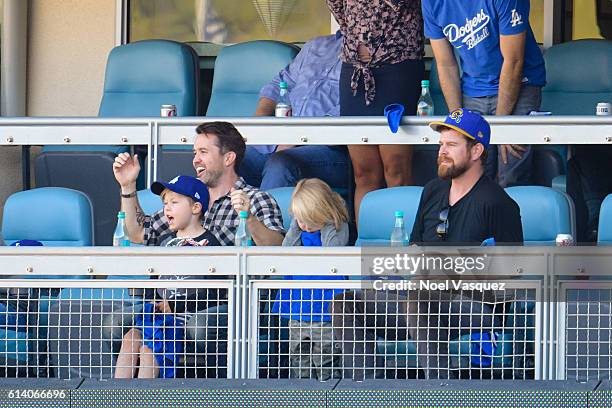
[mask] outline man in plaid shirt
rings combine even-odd
[[[284,233],[281,212],[275,200],[267,193],[248,185],[237,173],[245,153],[244,139],[232,124],[225,122],[212,122],[199,125],[196,129],[193,164],[197,177],[209,186],[210,204],[203,218],[203,226],[214,235],[222,245],[234,245],[234,239],[239,220],[239,211],[249,211],[247,224],[256,245],[264,246],[281,245]],[[115,176],[121,187],[121,206],[126,215],[125,220],[128,233],[132,242],[155,246],[170,232],[167,220],[162,211],[150,215],[145,215],[138,202],[136,194],[136,180],[140,171],[140,167],[136,155],[132,157],[127,153],[121,153],[117,157],[113,166]]]
[[[212,233],[222,245],[234,245],[235,233],[239,223],[238,212],[249,211],[247,224],[255,244],[262,246],[281,245],[284,234],[281,211],[276,202],[270,195],[247,184],[237,173],[245,153],[244,139],[232,124],[225,122],[212,122],[199,125],[196,129],[193,164],[198,178],[208,186],[210,198],[209,206],[202,219],[203,227]],[[126,215],[125,222],[131,242],[158,245],[170,231],[168,221],[162,211],[145,216],[136,196],[136,182],[140,169],[136,155],[132,158],[128,152],[117,155],[112,171],[121,187],[121,206]],[[196,313],[185,322],[186,339],[194,340],[198,354],[206,354],[207,376],[226,377],[228,310],[224,299],[218,299],[218,305]],[[133,326],[134,315],[138,311],[132,306],[127,306],[106,316],[103,322],[103,338],[111,340],[113,348],[116,352],[125,332]],[[195,364],[202,367],[202,361]]]

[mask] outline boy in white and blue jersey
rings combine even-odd
[[[136,314],[133,328],[124,335],[121,350],[117,359],[115,378],[134,378],[138,368],[138,378],[175,377],[175,368],[184,347],[185,321],[193,314],[206,308],[209,296],[218,299],[219,293],[210,293],[205,289],[158,288],[154,296],[146,296],[148,301],[144,305],[142,313]],[[202,226],[201,219],[209,204],[209,195],[207,186],[197,178],[180,175],[167,183],[155,182],[151,187],[152,192],[161,196],[164,206],[163,210],[171,231],[161,237],[161,246],[199,246],[220,245],[215,237]],[[159,279],[178,280],[188,279],[194,275],[186,276],[178,275],[170,276],[164,275]]]

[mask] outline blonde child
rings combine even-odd
[[[136,314],[133,327],[124,335],[120,352],[116,362],[115,378],[134,378],[136,374],[140,378],[171,378],[175,376],[175,369],[184,346],[184,324],[191,314],[203,309],[207,302],[200,301],[206,298],[206,290],[196,289],[173,289],[159,288],[154,298],[162,300],[158,302],[145,302],[141,313]],[[151,186],[152,192],[161,196],[164,205],[163,209],[171,231],[162,238],[161,246],[199,246],[220,245],[213,234],[203,228],[201,220],[203,215],[208,210],[209,196],[207,186],[197,178],[182,175],[176,177],[168,183],[156,182]],[[188,279],[190,276],[163,276],[162,279]]]
[[[289,355],[290,376],[296,378],[308,378],[315,377],[323,381],[340,375],[339,359],[334,355],[333,332],[331,324],[330,305],[333,296],[344,291],[340,289],[281,289],[278,294],[272,313],[280,313],[281,317],[289,320]],[[348,214],[344,200],[323,181],[314,178],[301,180],[296,186],[292,196],[290,211],[293,217],[292,224],[283,241],[283,246],[346,246],[349,239]],[[344,277],[318,276],[286,276],[285,279],[308,280],[316,279],[337,280]]]

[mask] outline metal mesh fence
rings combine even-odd
[[[5,287],[0,290],[0,374],[4,377],[112,378],[171,378],[194,377],[224,378],[232,374],[230,341],[233,335],[231,323],[233,319],[233,282],[221,280],[153,280],[149,281],[85,280],[47,282],[43,280],[5,281]]]
[[[559,374],[562,378],[580,381],[612,379],[612,282],[573,282],[562,285],[562,294],[564,302],[560,303],[560,309],[564,315],[560,320],[560,361]]]
[[[205,378],[236,377],[236,368],[248,361],[240,376],[255,378],[314,378],[323,381],[333,378],[383,378],[540,379],[548,365],[556,369],[547,378],[586,380],[612,379],[612,281],[580,281],[560,282],[558,303],[542,303],[543,288],[540,280],[509,280],[503,289],[489,291],[486,298],[468,290],[375,291],[354,280],[251,280],[247,291],[232,280],[128,280],[124,279],[66,280],[5,279],[0,290],[0,377],[110,378],[117,376],[162,376]],[[175,289],[192,290],[182,304],[176,297],[170,312],[162,313],[159,308],[166,291]],[[160,339],[146,348],[145,329],[161,330]],[[236,314],[235,293],[240,293],[243,312]],[[249,347],[237,354],[236,347],[245,337]],[[549,315],[553,305],[559,316]],[[235,332],[246,322],[246,331]],[[550,345],[552,353],[549,361],[546,353]]]
[[[251,324],[249,336],[251,343],[250,376],[258,378],[314,378],[324,381],[334,378],[351,378],[355,380],[374,378],[392,379],[413,378],[443,379],[450,378],[485,379],[537,379],[540,337],[538,321],[541,308],[538,282],[504,282],[504,289],[485,292],[469,290],[404,291],[394,292],[365,289],[356,281],[292,281],[253,281],[254,295],[251,301]]]

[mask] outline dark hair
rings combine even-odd
[[[480,159],[482,164],[485,165],[487,160],[488,154],[488,148],[483,145],[484,149],[482,155],[481,153]],[[479,142],[474,139],[469,138],[465,136],[464,137],[466,138],[467,142],[467,148],[470,149],[475,146]]]
[[[245,155],[246,145],[243,137],[231,123],[217,121],[219,122],[209,122],[200,124],[196,129],[196,134],[211,134],[217,136],[217,144],[222,154],[224,154],[231,151],[235,153],[236,157],[234,164],[234,169],[237,173]]]

